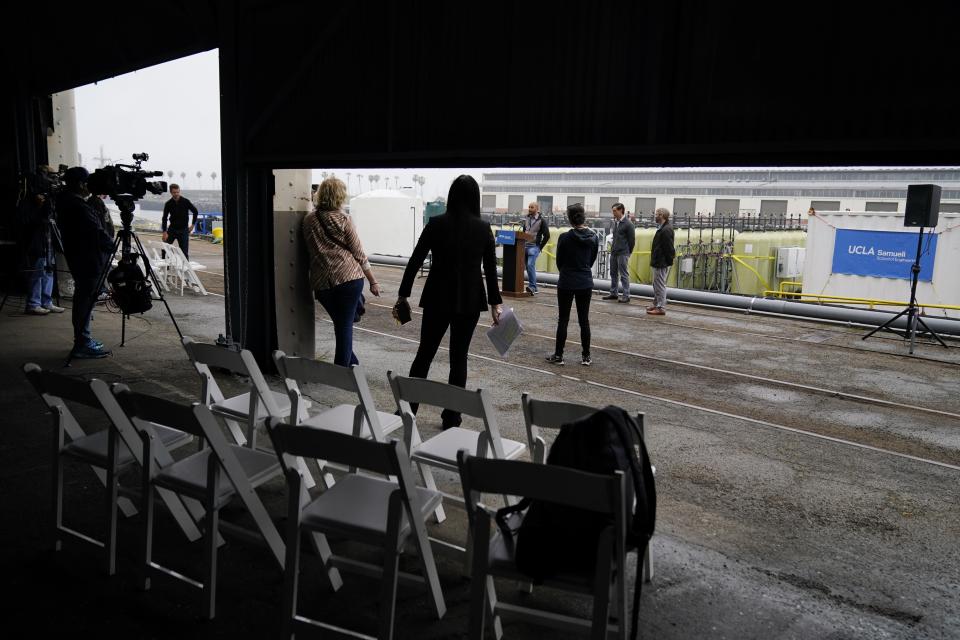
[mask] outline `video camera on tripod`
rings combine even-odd
[[[133,154],[134,165],[121,164],[109,165],[95,170],[88,178],[87,186],[92,194],[109,196],[118,206],[123,227],[118,233],[118,243],[121,249],[121,256],[117,266],[106,277],[112,288],[114,300],[125,315],[145,312],[152,307],[151,283],[144,272],[151,272],[146,256],[131,251],[132,225],[135,202],[148,192],[159,195],[166,191],[167,183],[163,181],[152,181],[147,179],[163,175],[163,171],[145,171],[141,165],[150,158],[147,153]],[[138,256],[145,260],[143,272],[137,265]]]
[[[122,223],[125,230],[129,230],[136,202],[148,192],[158,195],[167,191],[167,183],[163,181],[150,181],[146,179],[163,175],[163,171],[147,171],[142,169],[142,163],[150,159],[148,153],[132,154],[135,165],[120,164],[110,165],[95,170],[89,177],[87,185],[91,193],[99,195],[107,195],[115,202],[120,210]]]

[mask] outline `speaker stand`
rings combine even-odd
[[[909,354],[913,355],[918,324],[923,327],[923,331],[937,340],[943,347],[948,348],[947,344],[932,330],[926,324],[921,317],[920,308],[916,302],[916,292],[919,274],[921,270],[920,263],[921,258],[924,227],[921,226],[918,235],[917,251],[915,261],[911,268],[911,292],[908,306],[881,325],[875,328],[861,338],[865,340],[881,330],[887,331],[910,341]],[[898,318],[907,315],[907,325],[905,331],[891,328]]]

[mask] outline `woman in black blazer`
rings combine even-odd
[[[494,325],[498,323],[502,304],[497,277],[494,239],[489,224],[480,218],[480,192],[478,184],[471,176],[461,175],[451,185],[448,196],[446,213],[431,219],[423,231],[405,270],[398,294],[401,301],[409,297],[414,279],[428,253],[432,251],[432,262],[419,305],[423,310],[419,348],[409,373],[411,377],[426,378],[433,359],[446,332],[450,327],[450,369],[448,383],[465,388],[467,376],[467,356],[470,343],[481,313],[489,307]],[[443,429],[460,425],[461,417],[458,412],[443,410],[442,417]],[[486,292],[481,274],[481,263],[486,282]]]

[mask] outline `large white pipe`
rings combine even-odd
[[[893,314],[888,312],[863,310],[850,308],[754,297],[686,289],[667,288],[668,300],[760,312],[765,313],[857,324],[868,326],[879,326],[889,321]],[[923,320],[931,330],[939,334],[960,336],[960,320],[924,316]],[[372,263],[404,267],[409,259],[376,255],[369,258]],[[652,285],[631,284],[631,294],[653,298]],[[550,273],[537,273],[537,282],[547,284],[556,285],[559,275]],[[609,290],[609,280],[594,278],[594,287],[598,290]],[[903,330],[907,328],[906,316],[902,316],[893,323],[891,327]]]

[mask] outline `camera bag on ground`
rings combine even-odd
[[[107,278],[112,290],[113,299],[125,315],[142,313],[152,308],[152,285],[136,263],[141,254],[131,253],[121,258],[117,266],[110,271]]]
[[[639,426],[625,410],[611,405],[579,420],[562,426],[549,452],[547,463],[588,472],[607,475],[623,470],[626,478],[627,504],[635,504],[633,514],[627,518],[626,546],[637,553],[637,567],[633,606],[631,638],[636,638],[642,579],[642,565],[648,543],[655,529],[656,496],[653,472]],[[496,521],[507,543],[513,540],[517,568],[536,583],[565,572],[589,572],[595,569],[598,539],[604,528],[612,524],[612,519],[597,513],[526,498],[515,505],[497,510]],[[507,515],[527,510],[515,534],[507,525]]]

